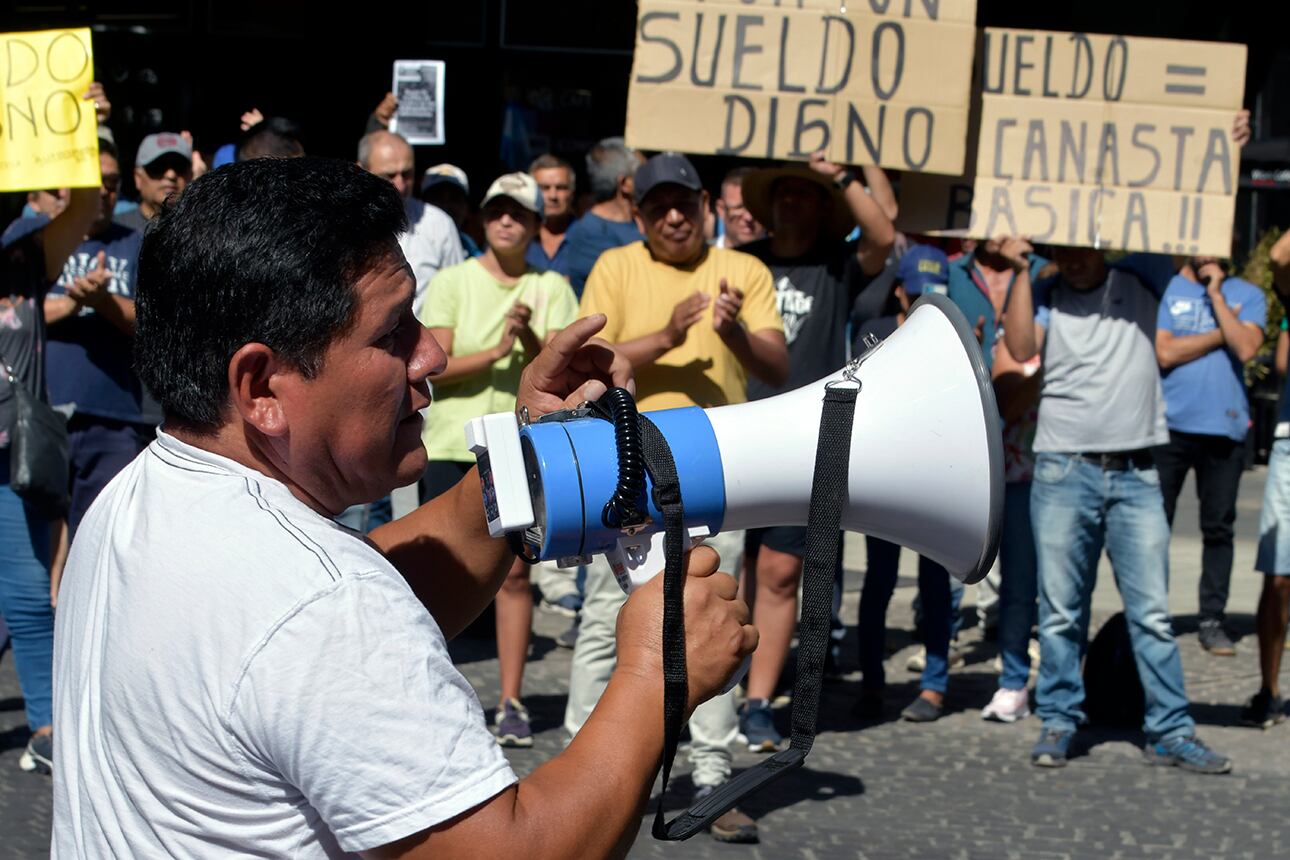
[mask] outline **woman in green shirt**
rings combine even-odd
[[[430,282],[420,318],[449,356],[445,371],[433,378],[434,402],[428,413],[423,438],[430,461],[420,486],[422,503],[455,485],[476,460],[465,444],[464,426],[472,417],[515,410],[520,372],[551,336],[577,318],[577,301],[565,277],[536,269],[524,261],[528,244],[538,235],[542,214],[542,197],[531,175],[513,172],[496,180],[485,195],[482,211],[487,248],[481,256],[440,271]],[[533,603],[527,566],[517,560],[495,600],[501,695],[494,722],[499,744],[528,747],[533,743],[527,713],[519,699],[531,631]]]

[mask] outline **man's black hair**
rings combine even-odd
[[[301,141],[301,129],[297,123],[284,117],[270,116],[252,126],[243,132],[237,143],[235,154],[236,161],[244,161],[265,157],[292,158],[304,156],[305,151]]]
[[[264,343],[310,378],[319,371],[326,346],[347,329],[356,311],[355,281],[383,254],[396,248],[396,237],[407,227],[404,206],[392,184],[348,162],[313,158],[256,160],[228,165],[193,182],[174,204],[160,214],[145,233],[139,257],[136,302],[135,364],[139,375],[163,406],[166,421],[196,432],[217,430],[228,398],[227,374],[230,357],[246,343]]]

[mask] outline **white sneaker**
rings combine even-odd
[[[1008,723],[1016,722],[1030,715],[1028,692],[1026,689],[1014,690],[998,688],[991,701],[982,711],[982,719]]]
[[[920,673],[926,669],[926,646],[919,646],[918,650],[907,659],[906,670],[912,673]],[[965,657],[957,644],[951,643],[948,653],[947,665],[951,670],[965,665]]]

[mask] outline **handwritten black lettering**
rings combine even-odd
[[[823,99],[803,99],[799,101],[794,133],[794,148],[788,157],[801,158],[807,157],[813,152],[827,148],[831,137],[830,127],[827,120],[818,119],[806,122],[806,110],[811,107],[821,107],[827,109],[830,101]],[[808,146],[803,146],[803,137],[810,133],[819,133],[818,142]]]
[[[653,84],[667,83],[675,79],[680,75],[683,63],[681,51],[675,42],[665,36],[647,33],[646,28],[657,20],[665,20],[680,21],[680,14],[676,12],[649,12],[641,15],[639,29],[639,38],[642,43],[656,43],[664,46],[672,52],[673,60],[672,66],[660,74],[650,76],[644,75],[637,75],[636,83]]]
[[[763,15],[740,15],[736,17],[733,63],[732,88],[756,91],[764,89],[760,84],[744,83],[741,79],[744,56],[763,53],[763,47],[759,44],[748,44],[748,30],[753,27],[763,27],[765,20]],[[696,60],[698,52],[696,46]]]
[[[886,104],[879,104],[877,108],[877,134],[876,139],[869,134],[869,130],[854,104],[848,104],[848,115],[846,135],[846,162],[853,164],[858,163],[854,145],[854,134],[858,131],[861,136],[869,158],[864,159],[865,163],[877,164],[881,162],[881,155],[884,132],[886,108]]]
[[[824,49],[821,53],[821,61],[819,81],[816,90],[816,94],[833,94],[842,90],[848,82],[855,51],[855,28],[850,20],[833,15],[825,15],[824,20],[825,27],[823,41]],[[842,27],[847,39],[847,46],[843,53],[846,64],[837,82],[826,85],[825,81],[828,69],[830,37],[830,30],[835,23]]]
[[[704,13],[697,13],[695,27],[693,49],[690,64],[690,78],[692,85],[709,88],[715,85],[718,63],[720,56],[726,18],[724,14],[717,16],[717,24],[714,44],[710,53],[711,59],[711,65],[707,79],[703,80],[699,76],[698,67],[699,57],[703,55],[701,42],[703,30]]]
[[[903,28],[899,23],[888,21],[880,24],[875,28],[872,38],[871,67],[871,79],[874,91],[880,100],[888,101],[898,89],[903,75],[905,52],[905,36]],[[883,50],[884,33],[894,33],[896,44],[895,67],[889,87],[884,87],[880,79],[880,69]]]
[[[1024,195],[1024,201],[1027,206],[1033,209],[1041,209],[1046,213],[1048,221],[1047,227],[1042,230],[1033,232],[1032,240],[1044,243],[1050,239],[1057,227],[1057,213],[1054,207],[1045,199],[1052,191],[1051,187],[1046,185],[1033,185],[1026,188]]]
[[[1108,183],[1112,185],[1119,185],[1118,156],[1118,133],[1116,127],[1113,123],[1103,123],[1095,176],[1096,180],[1099,184]],[[1105,167],[1109,161],[1111,169],[1111,177],[1108,181]]]
[[[1158,149],[1149,141],[1143,142],[1139,136],[1144,133],[1154,133],[1157,127],[1153,124],[1141,123],[1135,123],[1131,135],[1131,143],[1134,147],[1147,153],[1152,158],[1152,167],[1141,180],[1130,180],[1127,184],[1130,188],[1150,186],[1155,180],[1161,165],[1161,159]],[[1130,204],[1133,202],[1131,197]]]
[[[1017,225],[1010,198],[1009,189],[997,184],[992,190],[989,213],[983,235],[996,236],[1006,233],[1008,235],[1016,235],[1018,231]],[[999,219],[1006,219],[1007,227],[1001,231],[997,226]]]
[[[1023,154],[1022,179],[1029,181],[1036,177],[1032,167],[1034,160],[1039,160],[1039,172],[1038,179],[1044,182],[1049,181],[1045,125],[1043,119],[1031,119],[1028,125],[1025,147]]]
[[[982,89],[984,93],[993,94],[999,94],[1003,92],[1007,57],[1009,33],[999,34],[997,81],[992,84],[990,79],[991,64],[992,39],[995,34],[985,30],[982,36],[981,48],[982,66]]]
[[[6,85],[10,87],[19,85],[31,79],[37,72],[39,68],[39,56],[37,52],[29,43],[17,38],[8,38],[6,42],[6,58],[8,71]],[[15,49],[26,52],[30,69],[20,78],[15,79],[15,74],[20,62],[15,55]]]
[[[1030,89],[1024,88],[1021,83],[1023,72],[1034,68],[1034,64],[1025,60],[1024,55],[1025,49],[1034,43],[1034,36],[1027,34],[1018,34],[1015,41],[1014,56],[1013,95],[1022,96],[1032,95]]]
[[[81,123],[81,110],[80,101],[74,94],[67,90],[56,90],[47,96],[44,107],[44,117],[46,126],[54,135],[69,135],[75,132]],[[72,124],[66,128],[56,128],[55,121],[61,116],[69,116],[73,118]],[[62,102],[62,108],[56,107],[56,102]]]
[[[1010,179],[1014,178],[1012,174],[1004,173],[1003,162],[1003,138],[1005,129],[1017,126],[1017,120],[1010,118],[1002,118],[997,121],[995,130],[993,176],[1002,179]]]
[[[1228,195],[1232,194],[1231,181],[1231,155],[1228,143],[1228,133],[1225,129],[1217,128],[1210,128],[1205,154],[1202,161],[1196,192],[1204,192],[1211,167],[1217,164],[1222,182],[1222,193]]]
[[[969,227],[972,222],[972,211],[973,187],[969,184],[953,184],[950,191],[945,223],[952,229],[959,229]]]
[[[1152,248],[1149,239],[1147,212],[1145,199],[1141,191],[1130,192],[1125,216],[1120,247],[1125,248],[1135,247],[1131,244],[1130,234],[1134,226],[1138,226],[1141,242],[1137,247],[1148,249]]]
[[[723,146],[717,149],[716,155],[736,155],[744,151],[752,142],[757,126],[757,120],[755,108],[748,98],[734,94],[728,94],[723,97],[726,108],[726,119]],[[747,124],[747,134],[738,145],[734,145],[736,108],[741,108]]]
[[[74,33],[65,32],[52,39],[46,50],[46,69],[52,79],[60,83],[69,83],[74,81],[84,73],[90,62],[89,52],[81,41]],[[59,65],[63,65],[64,61],[71,61],[66,76],[61,76],[55,68]],[[56,50],[59,55],[57,64],[55,60]],[[73,53],[67,54],[70,49]]]
[[[1181,190],[1184,151],[1186,146],[1186,139],[1195,132],[1195,128],[1184,126],[1171,126],[1169,130],[1176,138],[1175,172],[1173,182],[1173,191]]]
[[[922,107],[911,107],[906,110],[903,134],[902,147],[905,163],[908,169],[917,171],[922,168],[928,161],[933,138],[934,117],[931,111]],[[915,158],[911,151],[911,142],[914,138],[915,134],[912,128],[915,117],[921,117],[923,121],[923,147],[921,156]]]
[[[1060,139],[1057,180],[1060,184],[1069,181],[1084,183],[1086,163],[1087,122],[1082,121],[1078,123],[1079,137],[1077,142],[1074,129],[1069,121],[1062,120],[1060,126]],[[1068,156],[1073,169],[1068,181],[1067,168]]]
[[[1092,85],[1093,67],[1093,53],[1091,43],[1087,36],[1082,33],[1072,33],[1068,38],[1075,46],[1075,60],[1072,67],[1072,77],[1071,88],[1066,98],[1081,99],[1085,97]],[[1082,63],[1086,68],[1085,78],[1082,85],[1078,82]]]
[[[767,138],[766,157],[769,159],[775,157],[775,145],[777,130],[777,118],[779,102],[778,97],[772,97],[770,100],[768,121],[767,126]]]
[[[25,113],[21,110],[21,105],[10,99],[6,104],[6,124],[8,131],[8,139],[12,142],[15,138],[15,113],[18,119],[24,120],[30,125],[32,137],[39,137],[38,125],[33,104],[30,97],[26,97],[26,104],[27,109]]]
[[[1051,67],[1053,40],[1052,34],[1045,37],[1045,44],[1043,68],[1042,91],[1043,98],[1059,98],[1059,93],[1055,90],[1050,89],[1049,82]]]
[[[1127,42],[1121,35],[1112,38],[1108,46],[1104,64],[1103,79],[1103,94],[1105,99],[1109,101],[1118,101],[1122,95],[1127,78],[1128,62],[1128,49]],[[1118,82],[1112,88],[1113,68],[1117,66],[1119,71]],[[1119,60],[1118,65],[1115,61],[1118,52]]]
[[[782,93],[800,93],[805,92],[805,86],[792,84],[787,81],[786,63],[789,53],[790,16],[785,16],[782,21],[781,26],[780,51],[778,70],[778,91]]]

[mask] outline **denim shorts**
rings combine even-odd
[[[1290,575],[1290,439],[1279,439],[1274,442],[1267,475],[1259,529],[1260,533],[1255,569],[1266,574],[1275,575]]]

